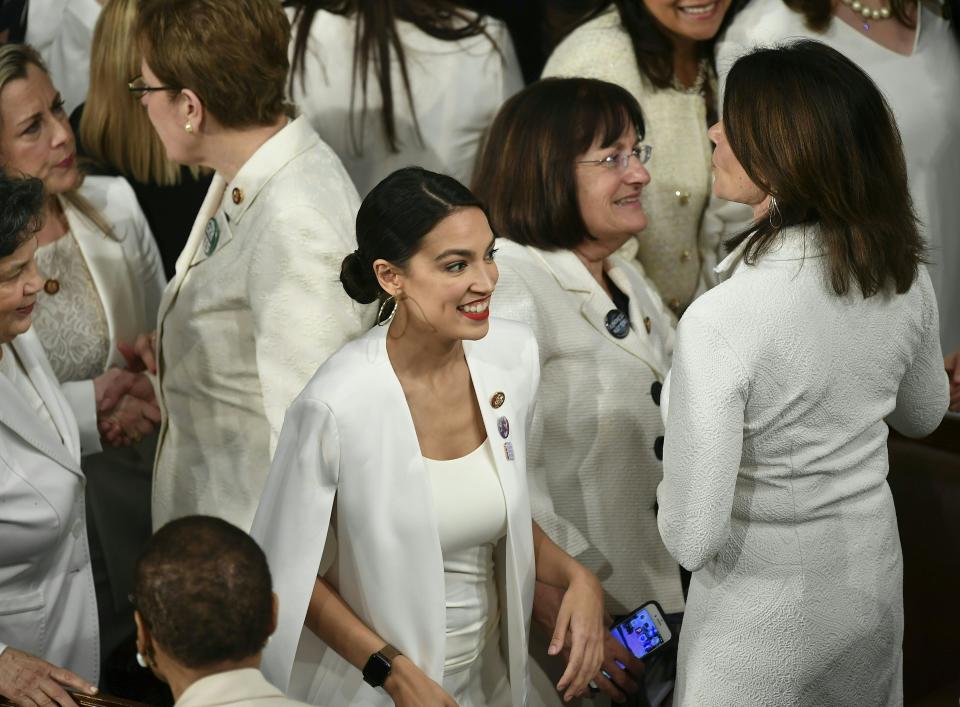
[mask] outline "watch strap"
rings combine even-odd
[[[387,643],[377,652],[386,657],[391,663],[399,656],[403,654],[391,644]]]

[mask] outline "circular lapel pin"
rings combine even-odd
[[[219,226],[217,221],[215,218],[211,218],[206,225],[204,232],[204,253],[208,256],[214,251],[218,243],[219,237]]]
[[[498,391],[492,395],[490,402],[493,408],[498,409],[504,404],[505,400],[505,394]]]
[[[607,313],[605,321],[605,326],[609,333],[616,338],[621,339],[625,338],[628,334],[629,330],[629,320],[626,314],[618,309],[613,309]]]
[[[509,431],[510,427],[508,419],[504,416],[500,416],[497,421],[497,425],[498,431],[501,437],[505,439],[509,437]]]

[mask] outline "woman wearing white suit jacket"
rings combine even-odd
[[[7,175],[28,174],[42,178],[48,196],[43,227],[38,233],[37,263],[45,281],[39,296],[33,327],[83,429],[91,430],[81,438],[90,514],[94,563],[105,567],[109,581],[99,584],[104,659],[131,630],[132,611],[126,598],[130,591],[133,563],[150,534],[149,509],[152,464],[156,438],[149,434],[160,419],[149,380],[119,369],[126,363],[117,346],[153,329],[165,280],[158,249],[131,187],[122,178],[92,177],[83,180],[76,164],[75,139],[60,98],[35,51],[24,44],[0,47],[0,162]],[[128,448],[101,450],[97,418],[121,422],[126,440],[137,443]],[[134,382],[148,402],[130,401],[111,414],[102,409],[110,387]],[[112,441],[118,433],[113,430],[106,438]]]
[[[43,283],[33,259],[37,241],[34,235],[44,201],[40,180],[10,180],[0,175],[0,505],[4,509],[0,517],[0,669],[0,694],[19,705],[58,704],[75,707],[63,685],[94,694],[99,670],[97,608],[87,542],[84,502],[84,475],[80,466],[80,435],[77,422],[36,337],[30,330],[37,294]]]
[[[509,100],[495,119],[479,162],[474,190],[489,205],[493,226],[502,235],[502,283],[493,300],[499,314],[531,325],[539,344],[542,379],[530,432],[529,467],[533,516],[559,545],[601,578],[609,617],[625,616],[649,600],[657,600],[670,616],[684,609],[679,568],[659,538],[656,522],[656,488],[662,477],[663,426],[659,413],[661,383],[669,368],[674,334],[670,315],[656,289],[616,251],[632,237],[642,238],[648,221],[643,205],[651,178],[644,164],[656,146],[644,145],[644,121],[635,98],[621,87],[594,79],[553,79],[540,80]],[[608,634],[604,666],[596,677],[596,686],[616,702],[639,691],[644,666]],[[558,673],[563,665],[539,647],[535,628],[533,682],[537,704],[560,704],[546,677]],[[538,584],[533,615],[537,628],[549,636],[560,595],[552,588]],[[648,697],[654,706],[672,681],[669,654],[663,652],[652,658],[659,666],[645,674]]]
[[[363,303],[380,297],[393,319],[338,351],[319,371],[288,411],[273,467],[252,531],[267,553],[281,605],[278,630],[263,659],[266,676],[293,695],[318,704],[484,706],[527,704],[527,632],[535,577],[565,590],[554,648],[558,651],[568,633],[575,658],[557,686],[569,696],[582,690],[599,664],[602,631],[599,585],[593,576],[559,549],[531,521],[525,476],[526,428],[539,379],[535,340],[524,325],[489,319],[489,301],[497,280],[493,236],[479,202],[455,179],[409,167],[388,177],[364,200],[357,218],[359,250],[344,260],[341,278],[347,292]],[[311,660],[307,653],[318,636],[328,646]],[[332,562],[320,567],[325,548]]]
[[[138,350],[145,366],[157,373],[158,397],[163,413],[154,473],[153,520],[155,528],[178,516],[201,513],[219,516],[246,530],[250,527],[277,442],[286,408],[324,360],[363,329],[374,313],[352,303],[337,282],[340,261],[356,246],[352,225],[360,199],[340,161],[302,116],[291,121],[284,98],[290,25],[277,0],[200,0],[143,4],[136,33],[143,54],[142,75],[131,83],[172,161],[214,168],[214,178],[160,305],[157,335],[140,340]]]

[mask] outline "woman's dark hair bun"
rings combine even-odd
[[[423,237],[448,215],[461,208],[472,207],[483,209],[481,202],[464,186],[451,177],[416,167],[406,167],[392,173],[375,186],[363,200],[356,217],[356,235],[359,248],[342,261],[340,280],[347,294],[355,301],[366,304],[386,295],[380,286],[373,269],[373,262],[380,259],[402,268],[419,249]]]
[[[364,263],[358,251],[354,251],[345,257],[341,264],[340,280],[346,293],[354,300],[362,304],[367,304],[376,300],[381,292],[371,265]]]

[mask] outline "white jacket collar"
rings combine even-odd
[[[189,686],[176,702],[175,707],[211,707],[217,705],[226,705],[242,701],[255,701],[260,699],[284,697],[283,693],[267,681],[259,670],[254,668],[247,668],[217,673],[200,679]]]

